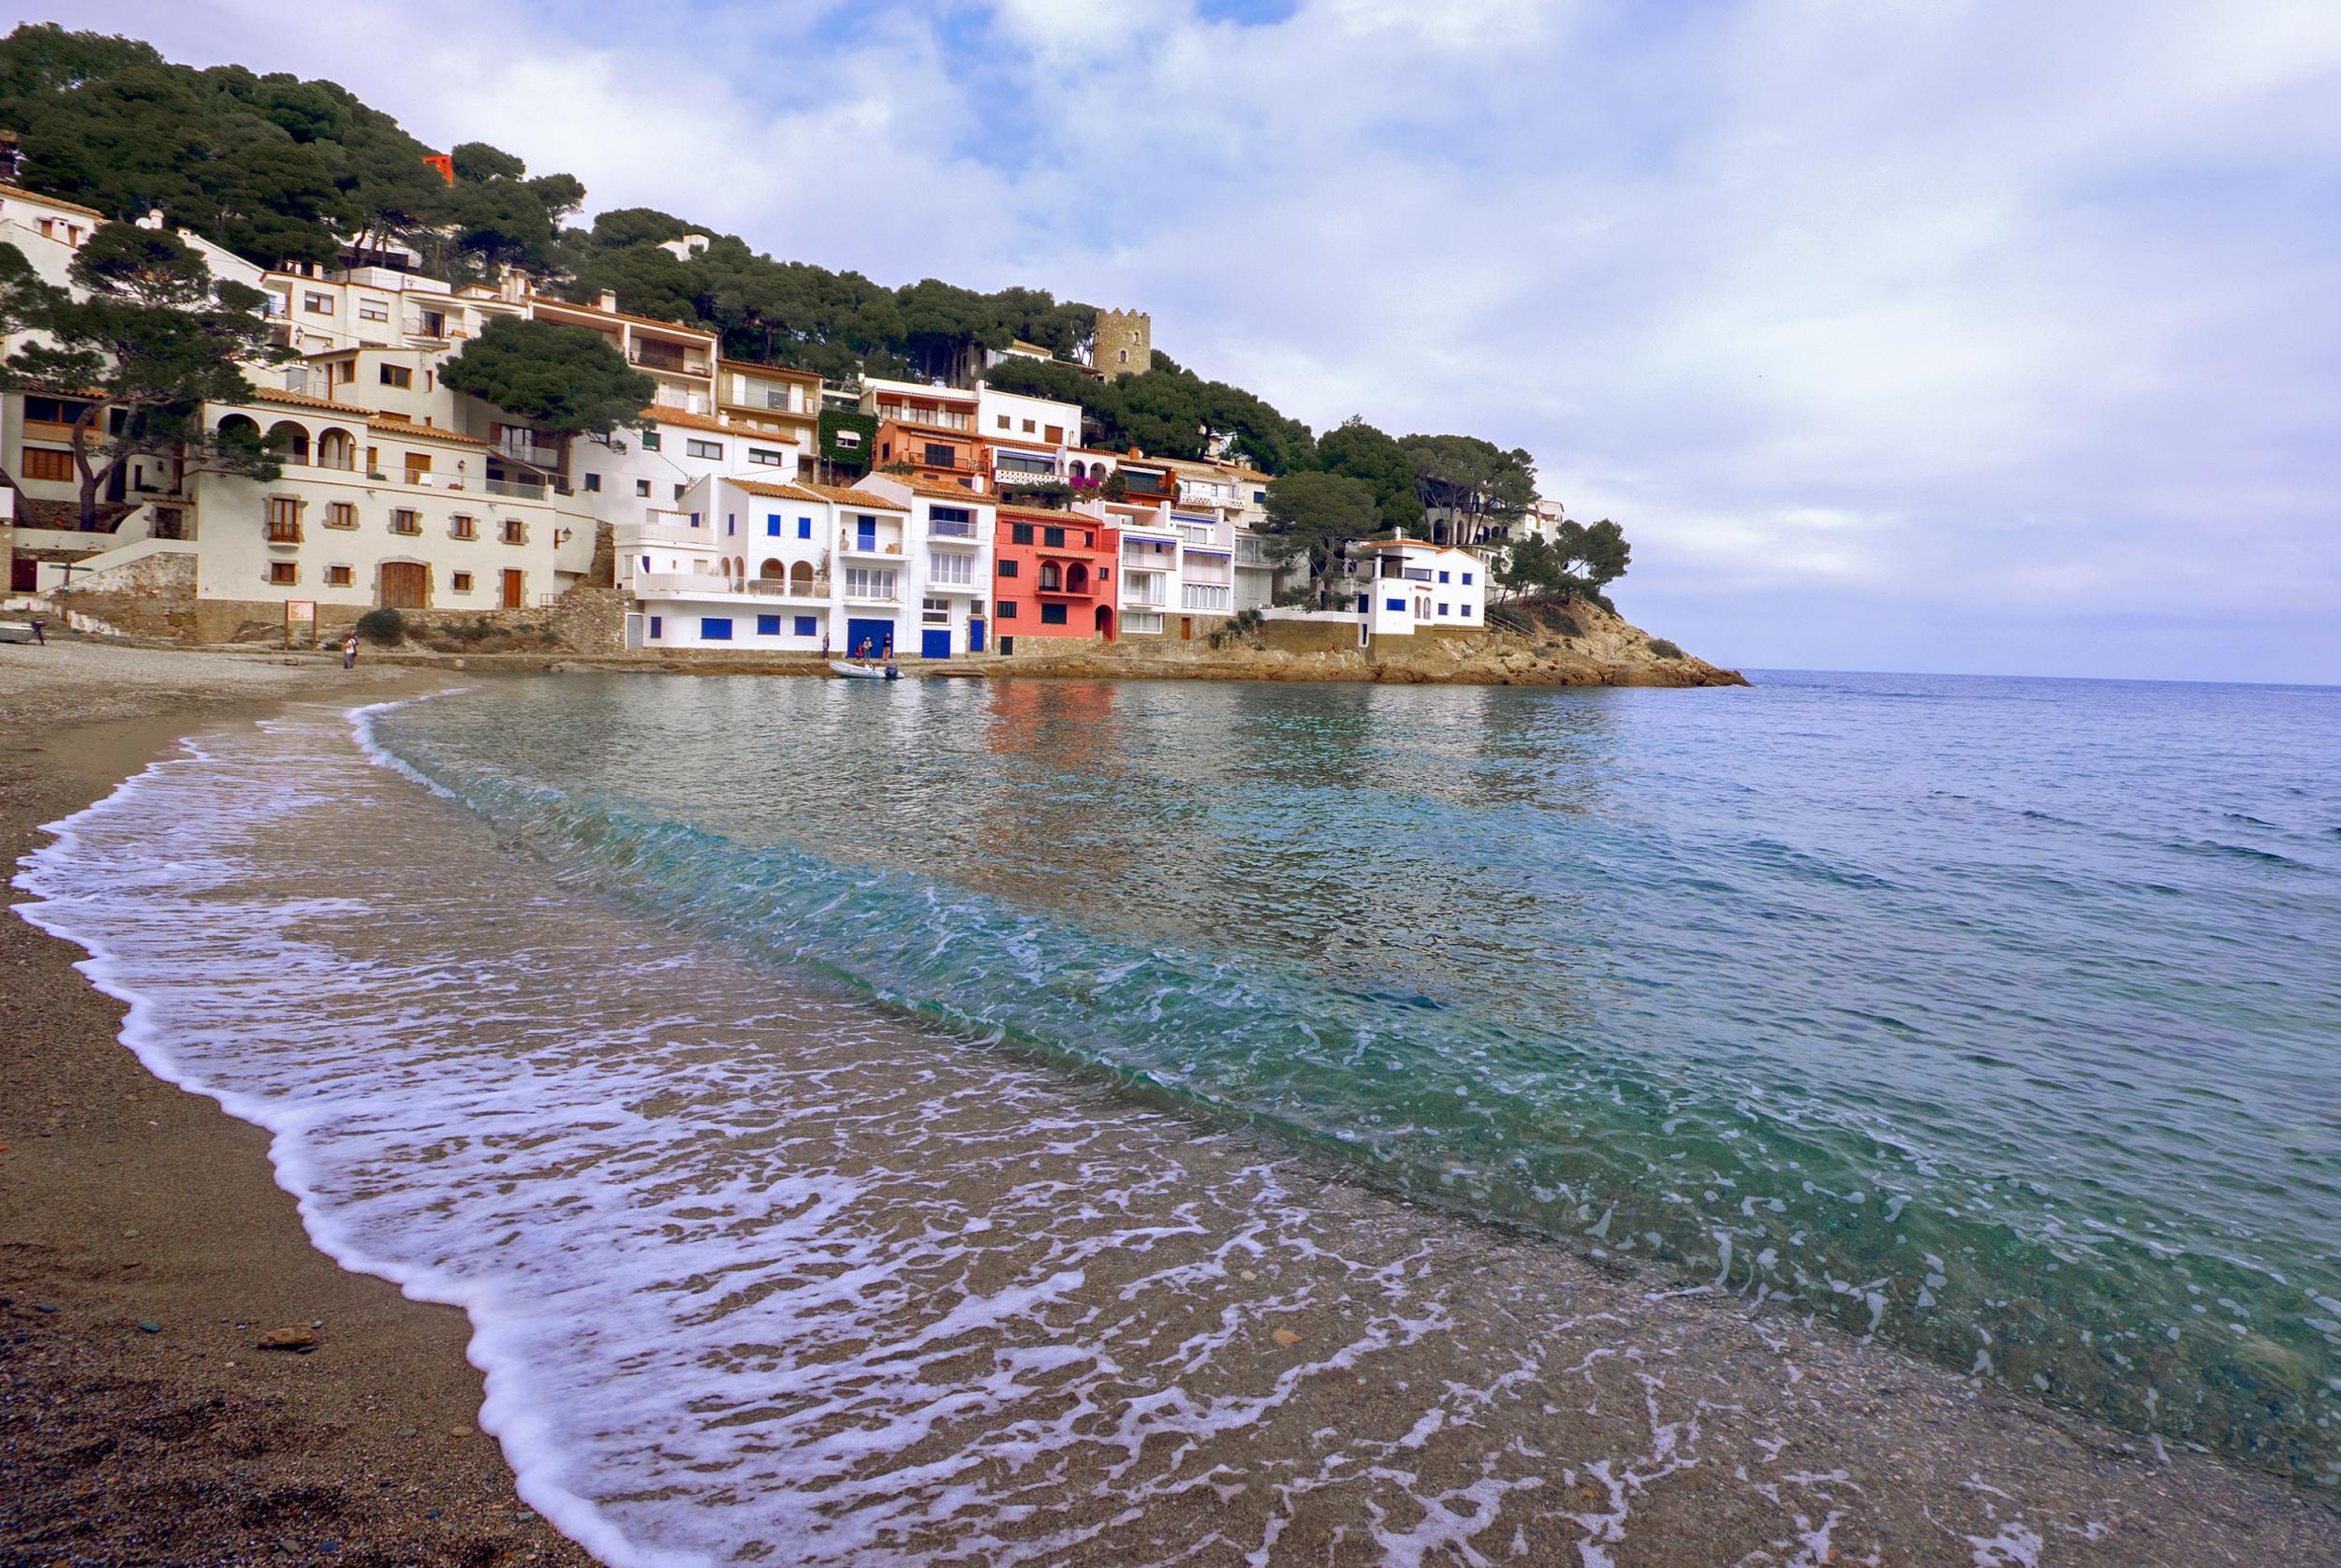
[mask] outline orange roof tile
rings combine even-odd
[[[360,418],[370,418],[374,412],[358,405],[346,404],[302,393],[279,388],[255,388],[247,401],[327,410]]]
[[[935,498],[975,502],[986,505],[994,505],[994,498],[984,492],[955,485],[947,484],[927,478],[922,476],[888,474],[881,476],[903,484],[917,493]]]
[[[810,491],[821,498],[844,505],[872,509],[900,512],[906,510],[904,506],[882,497],[856,489],[817,484],[811,481],[800,481],[797,488]]]
[[[726,482],[749,494],[768,498],[784,499],[824,504],[831,498],[806,486],[730,477]]]
[[[14,197],[43,203],[61,209],[84,214],[102,221],[106,215],[96,209],[52,196],[45,195],[10,184],[0,184],[0,198]]]
[[[366,421],[370,429],[391,432],[411,439],[434,439],[462,445],[485,447],[491,444],[482,439],[438,427],[422,425],[400,416],[384,413],[369,415]]]

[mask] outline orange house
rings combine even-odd
[[[1002,507],[998,511],[994,543],[994,632],[1001,653],[1013,654],[1018,638],[1044,637],[1119,639],[1117,561],[1120,546],[1119,530],[1090,512]]]

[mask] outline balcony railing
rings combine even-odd
[[[851,537],[842,538],[839,547],[840,552],[852,553],[888,555],[901,555],[904,550],[899,539]]]
[[[1274,564],[1267,555],[1262,541],[1253,537],[1239,537],[1235,544],[1235,560],[1239,565],[1264,566]]]
[[[483,481],[483,487],[488,493],[509,498],[531,500],[543,500],[547,487],[543,482],[500,479],[488,479]]]
[[[296,545],[302,542],[302,524],[297,521],[271,521],[265,524],[267,542],[272,545]]]
[[[881,401],[876,407],[881,418],[909,424],[958,431],[973,431],[975,420],[971,414],[940,409],[922,409],[900,403],[889,403]]]
[[[973,540],[976,536],[976,527],[972,520],[958,520],[939,519],[931,519],[929,528],[931,536],[941,539]]]
[[[646,543],[689,545],[707,545],[711,543],[710,530],[703,528],[693,528],[679,520],[647,520],[640,523],[620,523],[614,531],[616,542],[621,549]]]
[[[628,357],[631,362],[646,370],[677,374],[705,375],[709,368],[705,360],[694,359],[677,350],[665,350],[654,345],[637,343]]]
[[[507,434],[494,442],[493,450],[506,458],[538,467],[556,468],[561,465],[562,456],[558,447]]]
[[[815,599],[827,599],[830,595],[830,579],[815,578],[809,582],[771,579],[749,579],[746,586],[751,593],[761,596]]]

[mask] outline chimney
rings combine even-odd
[[[12,130],[0,130],[0,181],[13,183],[18,179],[21,157],[20,135]]]
[[[601,290],[597,296],[597,305],[600,310],[614,314],[617,310],[617,296],[613,290]]]

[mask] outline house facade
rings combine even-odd
[[[1355,544],[1347,551],[1346,578],[1335,583],[1358,601],[1367,631],[1374,636],[1409,636],[1427,631],[1483,631],[1488,573],[1484,561],[1469,550],[1403,537]]]
[[[1119,634],[1120,531],[1107,520],[1102,505],[1066,510],[1000,506],[995,537],[994,596],[998,652],[1012,654],[1019,643],[1029,639],[1068,637],[1117,640]]]

